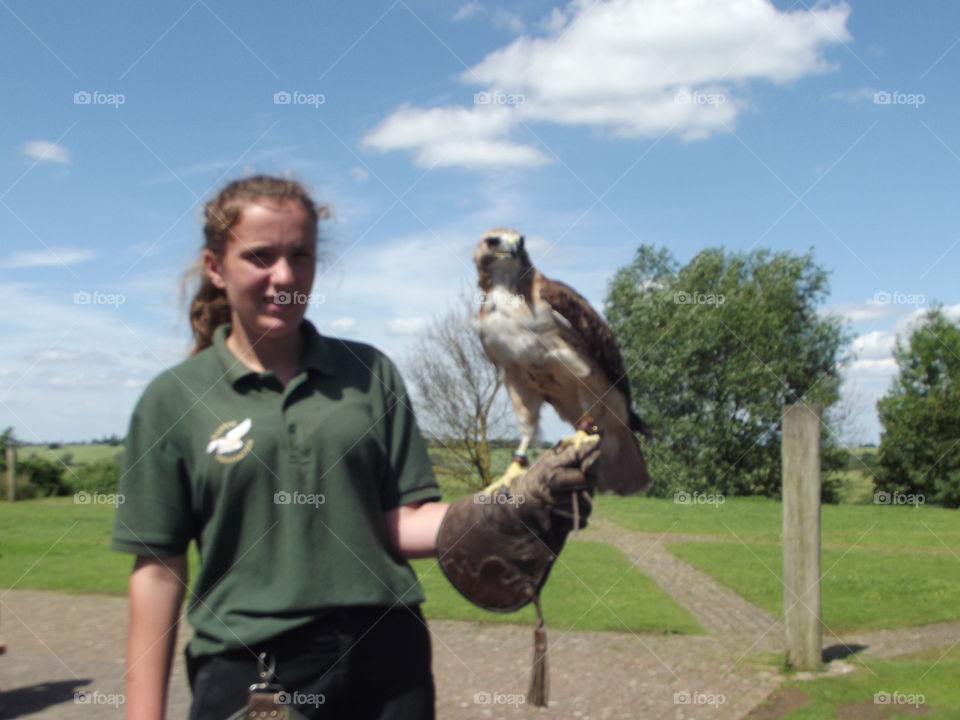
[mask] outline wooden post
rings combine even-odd
[[[821,596],[821,530],[820,507],[821,486],[820,463],[820,406],[784,405],[782,420],[784,618],[786,635],[786,665],[799,670],[817,670],[822,661]]]
[[[16,455],[14,443],[11,437],[6,447],[6,464],[7,486],[7,492],[6,496],[8,501],[13,502],[16,498],[15,484],[16,474]]]

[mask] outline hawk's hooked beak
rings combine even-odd
[[[505,237],[498,235],[489,235],[483,239],[487,247],[494,257],[499,259],[508,257],[515,258],[523,249],[524,241],[524,237],[520,236],[515,239],[512,237]]]

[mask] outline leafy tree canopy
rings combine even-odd
[[[655,495],[706,490],[733,495],[779,495],[781,482],[780,421],[783,404],[805,402],[828,407],[837,402],[842,349],[850,339],[840,320],[817,312],[828,291],[827,273],[809,254],[775,253],[768,250],[735,253],[717,249],[705,249],[682,267],[667,249],[643,245],[631,263],[617,271],[609,286],[605,314],[621,345],[638,413],[658,435],[647,447]],[[827,467],[844,462],[834,454],[825,453]]]
[[[905,344],[899,340],[893,353],[900,369],[889,393],[877,403],[883,432],[880,449],[880,474],[877,488],[892,494],[923,495],[925,502],[944,504],[949,507],[960,507],[960,324],[948,320],[940,306],[930,310],[913,331]]]

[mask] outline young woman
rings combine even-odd
[[[189,311],[196,344],[190,358],[158,376],[146,389],[131,418],[120,490],[126,499],[117,512],[112,547],[137,555],[129,584],[130,620],[127,648],[127,718],[163,718],[181,603],[186,593],[194,635],[186,650],[193,720],[220,720],[245,707],[262,652],[275,660],[275,677],[299,712],[316,718],[433,718],[434,699],[429,636],[418,607],[424,597],[406,558],[435,555],[447,504],[443,504],[401,379],[392,362],[367,344],[322,337],[304,317],[314,282],[318,220],[325,214],[296,182],[261,176],[230,183],[206,205],[201,284]],[[444,571],[456,577],[475,555],[465,530],[483,526],[469,500],[444,534],[458,568]],[[508,520],[537,545],[558,550],[566,531],[529,514]],[[565,497],[585,484],[572,456],[556,460],[548,470],[562,469]],[[187,546],[194,539],[201,559],[193,587],[188,589]],[[479,508],[496,519],[495,538],[516,506]],[[556,502],[547,479],[537,488],[542,508]],[[550,537],[529,533],[545,524]],[[491,541],[477,537],[486,554]]]

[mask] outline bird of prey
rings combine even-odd
[[[486,356],[501,370],[522,435],[510,468],[495,485],[505,484],[526,470],[526,452],[537,431],[542,403],[550,403],[561,418],[576,427],[578,436],[599,426],[604,435],[597,475],[597,488],[623,494],[645,491],[650,481],[636,432],[650,437],[650,431],[631,407],[630,390],[620,350],[608,325],[583,297],[567,285],[544,277],[530,262],[521,232],[507,228],[495,228],[484,233],[474,252],[482,298],[477,327]]]

